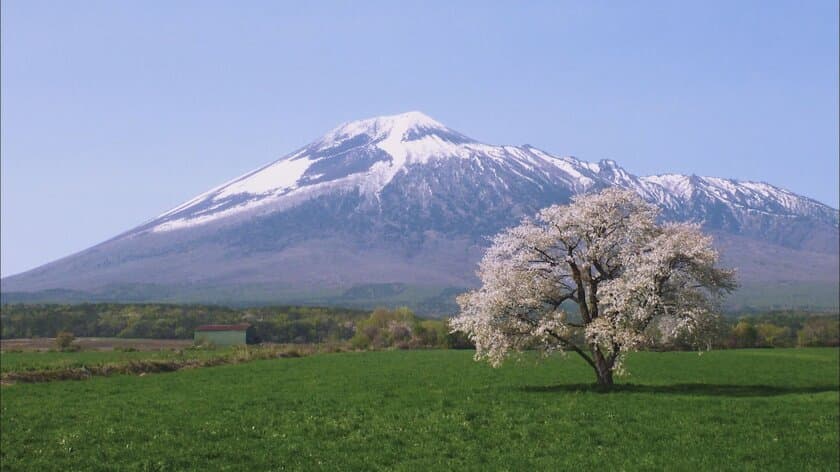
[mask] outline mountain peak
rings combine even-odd
[[[410,111],[404,113],[380,116],[343,123],[329,132],[320,141],[320,145],[328,147],[351,140],[380,141],[402,142],[415,141],[430,136],[435,136],[441,140],[455,143],[476,142],[470,138],[449,128],[438,121],[419,111]]]
[[[445,126],[436,120],[425,114],[419,111],[410,111],[403,113],[394,115],[378,117],[382,120],[389,120],[403,123],[413,127],[434,127],[445,128]]]
[[[349,137],[360,135],[367,135],[371,137],[384,137],[393,134],[402,134],[413,129],[447,129],[444,125],[419,111],[411,111],[405,113],[375,117],[343,123],[328,133],[326,137],[334,138]]]

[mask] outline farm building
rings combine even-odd
[[[219,324],[213,325],[206,325],[200,326],[195,329],[194,340],[197,342],[204,342],[213,344],[219,346],[246,344],[249,338],[248,331],[251,325],[246,324],[224,325]]]

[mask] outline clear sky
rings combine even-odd
[[[637,175],[673,172],[765,181],[838,207],[838,1],[644,1],[640,2],[382,1],[309,2],[245,1],[66,1],[6,0],[2,2],[2,246],[1,273],[11,275],[94,245],[157,215],[206,190],[298,148],[344,121],[417,109],[478,140],[494,144],[531,144],[548,151],[592,161],[609,157]]]

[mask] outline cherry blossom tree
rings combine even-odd
[[[658,211],[631,191],[607,189],[599,193],[578,196],[567,206],[556,205],[542,210],[535,217],[496,235],[479,266],[480,288],[461,295],[458,299],[461,311],[451,322],[453,330],[465,332],[476,344],[476,360],[485,359],[496,367],[512,352],[537,348],[545,354],[571,351],[582,357],[595,371],[599,385],[608,389],[613,383],[613,374],[623,374],[622,364],[625,354],[649,344],[655,332],[664,338],[690,333],[699,346],[714,327],[717,317],[716,308],[722,296],[735,289],[734,271],[717,268],[718,255],[712,246],[712,240],[692,224],[657,224]]]

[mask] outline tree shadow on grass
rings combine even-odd
[[[525,386],[520,389],[526,392],[537,392],[575,393],[579,392],[608,394],[639,393],[698,396],[758,397],[766,397],[793,394],[811,394],[827,392],[838,392],[840,388],[836,385],[824,385],[793,387],[762,385],[703,384],[703,383],[685,384],[657,385],[616,384],[610,390],[606,390],[596,384],[564,384],[544,386]]]

